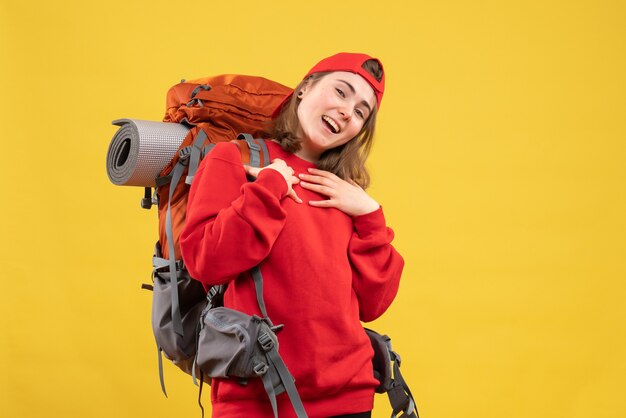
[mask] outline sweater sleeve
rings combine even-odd
[[[287,192],[287,184],[281,174],[274,170],[262,170],[255,182],[248,182],[242,164],[240,153],[236,145],[228,143],[219,143],[202,162],[196,174],[189,193],[186,224],[181,234],[180,243],[181,252],[186,266],[192,277],[208,285],[223,284],[233,279],[239,274],[259,264],[269,253],[284,225],[286,214],[279,203]]]
[[[353,271],[353,286],[359,302],[360,319],[365,322],[373,321],[384,313],[393,301],[398,290],[400,279],[404,264],[404,260],[391,244],[394,237],[393,231],[386,226],[385,220],[381,207],[379,209],[369,214],[353,217],[354,227],[353,235],[349,244],[349,256]]]

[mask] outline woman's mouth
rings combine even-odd
[[[326,124],[328,126],[332,133],[337,134],[340,132],[340,129],[336,122],[331,118],[323,114],[322,119]]]

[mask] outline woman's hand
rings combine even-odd
[[[318,201],[310,201],[309,204],[317,207],[328,208],[330,207],[338,209],[351,216],[358,216],[373,212],[379,208],[379,204],[371,197],[358,185],[352,180],[346,181],[327,171],[309,168],[309,174],[300,174],[300,186],[306,189],[328,196],[330,199]]]
[[[291,198],[298,203],[302,203],[302,200],[297,195],[293,189],[293,185],[299,183],[300,180],[294,176],[295,172],[291,167],[287,165],[285,161],[280,159],[275,159],[267,166],[262,168],[245,165],[243,166],[246,173],[256,178],[260,172],[266,169],[272,169],[280,173],[284,178],[288,186],[288,192],[286,196]]]

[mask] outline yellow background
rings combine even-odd
[[[626,168],[626,6],[621,1],[318,1],[306,3],[261,1],[98,1],[37,2],[0,0],[0,127],[2,172],[0,194],[0,417],[200,417],[195,386],[169,363],[165,370],[170,399],[163,398],[158,385],[155,348],[150,329],[150,294],[139,287],[150,279],[152,247],[156,237],[156,212],[139,209],[142,189],[112,186],[105,173],[105,155],[115,128],[109,122],[120,117],[161,120],[167,88],[180,80],[222,73],[256,74],[293,86],[317,59],[342,50],[367,52],[382,59],[387,71],[387,90],[379,118],[377,143],[369,164],[374,180],[371,192],[383,205],[407,265],[396,304],[372,327],[390,334],[404,361],[402,368],[420,406],[422,418],[619,417],[626,411],[625,387]],[[391,414],[386,398],[377,397],[375,418]]]

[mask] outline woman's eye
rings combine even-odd
[[[359,118],[363,119],[364,118],[364,114],[363,113],[360,109],[356,109],[355,112]]]
[[[336,88],[337,93],[342,97],[345,97],[345,93],[340,88]]]

